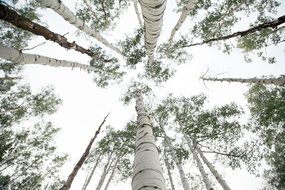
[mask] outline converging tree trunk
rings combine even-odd
[[[285,77],[273,78],[250,78],[246,79],[240,78],[212,78],[210,77],[206,78],[202,77],[201,79],[204,81],[212,81],[229,82],[237,82],[241,83],[256,84],[270,85],[271,84],[282,86],[284,86],[285,84]]]
[[[8,61],[10,61],[14,63],[26,65],[27,64],[35,64],[46,65],[54,67],[61,67],[78,68],[87,71],[91,71],[98,72],[98,69],[88,65],[77,63],[79,62],[74,62],[63,60],[59,60],[52,58],[44,56],[33,54],[27,54],[13,48],[8,47],[4,45],[0,44],[0,57]]]
[[[139,11],[138,4],[137,0],[133,0],[135,11],[135,12],[137,16],[140,27],[143,28],[143,23],[141,19],[140,12]]]
[[[166,166],[169,179],[171,187],[171,190],[175,190],[175,185],[174,187],[173,179],[171,173],[170,162],[169,164],[168,159],[165,153],[164,155],[164,161]]]
[[[148,57],[148,63],[150,64],[153,62],[154,58],[154,52],[157,42],[158,38],[160,34],[163,22],[163,19],[164,11],[166,7],[166,0],[139,0],[140,3],[144,20],[145,34],[145,45]]]
[[[112,156],[113,154],[111,153],[108,158],[108,160],[103,169],[103,171],[97,186],[96,189],[96,190],[100,190],[102,187],[106,177],[109,172],[109,171],[111,167],[112,163],[111,159],[112,161]]]
[[[184,133],[184,138],[185,138],[190,150],[191,150],[192,154],[193,154],[193,158],[195,161],[200,172],[203,179],[204,185],[205,183],[206,190],[213,190],[213,189],[210,182],[209,178],[205,171],[202,163],[200,159],[197,154],[197,153],[191,144],[191,142],[190,138],[186,135]]]
[[[63,47],[67,49],[73,49],[84,54],[86,54],[94,58],[96,58],[96,54],[94,53],[90,50],[84,48],[78,45],[74,42],[71,43],[67,41],[67,39],[63,36],[59,34],[55,33],[51,31],[45,27],[31,21],[31,20],[20,15],[15,11],[11,9],[7,6],[0,4],[0,19],[4,20],[21,29],[26,30],[36,35],[42,36],[46,39],[54,42]]]
[[[199,1],[197,0],[190,0],[187,4],[183,9],[179,19],[176,24],[174,28],[172,29],[170,37],[168,41],[170,45],[171,45],[171,44],[176,33],[180,28],[186,19],[187,17],[195,7],[195,4]]]
[[[36,1],[42,4],[42,5],[52,9],[52,10],[56,12],[66,20],[66,21],[75,26],[80,30],[93,37],[102,43],[106,46],[115,51],[123,56],[122,52],[111,44],[98,33],[90,27],[86,25],[84,21],[76,17],[61,1],[57,0],[47,0],[49,1],[43,0],[38,0]]]
[[[75,166],[73,170],[69,176],[65,183],[61,189],[62,190],[66,190],[70,189],[70,187],[75,177],[79,170],[82,166],[87,157],[88,156],[93,143],[100,132],[101,128],[105,122],[109,114],[107,114],[97,130],[94,135],[91,139],[86,149],[81,157]]]
[[[86,189],[90,182],[94,174],[95,170],[96,169],[98,165],[101,160],[99,159],[101,159],[101,155],[99,155],[95,163],[95,164],[92,169],[90,173],[87,177],[82,188],[82,190],[86,190]]]
[[[110,175],[108,180],[105,186],[104,190],[107,190],[109,186],[109,185],[111,182],[114,176],[115,172],[116,168],[117,170],[117,165],[119,161],[120,157],[121,156],[118,156],[115,162]]]
[[[133,167],[134,167],[133,173],[132,184],[132,190],[140,190],[144,189],[151,190],[155,190],[159,189],[162,190],[166,190],[165,181],[163,176],[161,167],[157,148],[155,144],[155,140],[153,134],[152,125],[150,121],[149,117],[144,107],[143,101],[141,96],[136,99],[137,123],[137,133],[135,145],[135,155]]]
[[[195,145],[195,141],[194,143],[194,148],[196,149],[203,161],[207,166],[216,179],[219,184],[221,185],[224,190],[230,190],[230,188],[226,182],[223,178],[217,171],[214,167],[207,159],[201,151],[198,146]]]

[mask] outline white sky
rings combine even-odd
[[[81,155],[92,136],[106,114],[112,112],[106,123],[117,129],[123,128],[125,123],[136,116],[133,102],[128,106],[123,106],[119,99],[122,93],[122,85],[116,85],[110,86],[105,89],[98,88],[92,80],[92,75],[76,69],[53,68],[46,66],[29,65],[25,67],[24,74],[24,80],[31,84],[32,88],[36,90],[42,87],[50,84],[54,86],[57,94],[62,98],[63,104],[53,118],[55,125],[62,128],[56,139],[59,149],[69,154],[70,158],[68,162],[62,170],[62,175],[66,178]],[[234,51],[231,55],[227,55],[215,49],[204,46],[191,48],[189,51],[194,57],[184,65],[179,67],[178,71],[174,77],[166,83],[164,87],[156,90],[155,95],[160,98],[170,92],[188,97],[195,95],[202,92],[208,96],[209,101],[212,105],[225,104],[233,101],[245,107],[245,100],[243,95],[247,89],[246,85],[233,83],[206,83],[208,90],[198,78],[209,67],[210,71],[213,75],[225,72],[222,77],[256,77],[264,75],[273,75],[277,76],[285,73],[284,56],[284,44],[274,48],[268,48],[267,53],[276,55],[279,61],[275,64],[269,64],[259,61],[251,63],[245,63],[243,59],[243,54],[239,51]],[[49,29],[57,33],[64,34],[69,32],[66,36],[69,41],[73,41],[87,48],[90,42],[75,35],[76,28],[72,26],[51,10],[42,11],[42,20],[46,21]],[[70,50],[68,51],[53,42],[47,42],[47,43],[30,51],[26,51],[26,53],[34,53],[59,59],[63,59],[87,64],[89,57],[80,53]],[[223,174],[227,174],[225,179],[234,190],[251,190],[260,188],[261,180],[250,175],[245,170],[239,170],[233,171],[223,168],[218,168]],[[138,26],[138,22],[132,5],[129,10],[124,13],[115,31],[106,32],[102,35],[111,42],[117,41],[124,38],[125,33],[132,33]],[[159,43],[163,42],[169,37],[170,33],[179,15],[171,11],[175,4],[175,0],[169,0],[165,14],[163,28]],[[80,172],[73,184],[71,189],[76,190],[81,189],[86,173]],[[131,189],[130,185],[130,181],[123,184],[112,184],[110,189],[122,190]],[[42,37],[37,37],[29,43],[30,47],[45,41]],[[72,9],[75,1],[67,0],[63,0],[63,3]],[[192,19],[188,19],[184,24],[182,30],[188,30]],[[94,189],[99,179],[98,177],[94,179],[88,189]],[[87,40],[92,40],[96,42],[92,37]],[[110,49],[106,49],[108,52],[112,53]]]

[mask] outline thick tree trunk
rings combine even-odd
[[[202,163],[200,159],[197,154],[197,153],[191,144],[191,142],[190,138],[186,135],[184,135],[184,139],[185,138],[188,145],[193,155],[193,159],[194,159],[200,172],[203,179],[204,185],[205,183],[206,190],[213,190],[213,188],[212,187],[209,179],[208,176],[205,171]]]
[[[267,28],[278,28],[276,27],[284,23],[285,23],[285,15],[284,15],[273,21],[261,24],[251,28],[247,30],[236,32],[232,34],[219,37],[206,40],[197,43],[187,44],[184,46],[182,47],[189,47],[206,44],[212,42],[218,41],[225,40],[236,37],[241,36],[245,36],[253,33]]]
[[[207,166],[218,182],[220,184],[224,190],[230,190],[230,188],[226,182],[223,178],[217,171],[214,167],[207,159],[204,155],[199,148],[200,147],[194,146],[195,150],[196,149],[203,161]]]
[[[0,4],[0,19],[4,20],[12,24],[18,28],[22,28],[20,29],[26,30],[36,35],[43,36],[45,39],[50,40],[54,42],[67,49],[73,49],[84,54],[86,54],[94,58],[96,58],[96,54],[94,53],[90,50],[84,48],[78,45],[74,42],[72,43],[68,42],[66,38],[63,36],[59,34],[53,32],[49,30],[45,27],[33,22],[27,18],[24,17],[20,15],[15,11],[11,9],[7,6]]]
[[[150,64],[153,62],[154,58],[154,52],[157,42],[158,38],[160,34],[162,25],[163,23],[163,19],[164,11],[166,7],[166,0],[139,0],[140,3],[144,20],[145,34],[145,44],[147,52],[148,58],[149,58],[148,63]]]
[[[168,161],[168,159],[166,155],[163,156],[165,157],[164,160],[166,166],[169,179],[171,187],[171,190],[175,190],[175,188],[172,177],[171,173],[170,164]]]
[[[133,0],[135,11],[135,12],[137,16],[140,27],[143,28],[143,24],[141,18],[138,6],[138,4],[137,0]]]
[[[84,162],[89,154],[91,148],[94,141],[100,132],[101,128],[105,122],[109,114],[107,114],[97,130],[92,138],[89,143],[86,149],[81,157],[73,169],[73,170],[69,176],[65,183],[61,189],[62,190],[66,190],[70,189],[70,187],[75,177],[79,170],[82,166]]]
[[[132,182],[132,190],[140,190],[144,189],[151,190],[155,190],[159,189],[162,190],[166,190],[164,177],[163,177],[157,148],[155,144],[155,140],[153,134],[152,125],[146,111],[144,107],[143,101],[141,96],[136,99],[137,121],[137,133],[135,145],[135,155],[133,167],[134,167]]]
[[[100,190],[103,185],[105,179],[111,167],[109,167],[113,164],[111,163],[110,163],[112,159],[112,155],[114,154],[111,153],[108,158],[108,160],[106,164],[103,169],[103,171],[97,186],[96,189],[96,190]]]
[[[42,5],[52,9],[52,10],[56,12],[66,20],[66,21],[75,26],[80,30],[93,37],[102,43],[106,46],[115,51],[123,56],[122,52],[111,44],[98,33],[94,30],[88,26],[87,25],[86,26],[84,21],[76,17],[75,16],[61,1],[57,0],[38,0],[36,1],[42,4]]]
[[[171,44],[176,33],[180,28],[186,19],[187,17],[191,12],[194,8],[196,3],[199,1],[197,0],[190,0],[187,4],[183,9],[179,19],[176,24],[174,28],[172,29],[170,37],[168,41],[170,45],[171,45]]]
[[[256,84],[261,84],[268,85],[272,84],[276,85],[283,86],[285,85],[285,79],[284,77],[276,78],[270,78],[266,79],[258,78],[250,78],[246,79],[240,78],[210,78],[212,77],[206,78],[202,77],[201,79],[204,81],[212,81],[229,82],[237,82],[241,83]]]
[[[87,177],[82,188],[82,190],[86,190],[86,189],[90,182],[94,174],[95,170],[97,167],[99,163],[101,156],[102,155],[99,155],[95,163],[95,164],[90,173]]]
[[[104,190],[107,190],[109,185],[112,180],[115,173],[116,168],[117,170],[117,165],[119,161],[120,157],[121,156],[118,156],[112,169],[111,173],[107,182],[105,186]]]
[[[23,53],[20,51],[13,48],[8,47],[1,44],[0,45],[0,58],[19,64],[24,64],[22,65],[29,64],[35,64],[46,65],[54,67],[63,67],[78,68],[90,72],[88,71],[98,72],[98,69],[95,68],[91,66],[74,62],[63,60],[59,60],[52,58],[44,56],[33,54],[27,54]]]
[[[162,130],[164,135],[164,139],[165,143],[164,143],[170,150],[171,155],[179,171],[179,173],[182,185],[183,185],[183,189],[186,190],[190,190],[189,184],[186,177],[185,173],[181,164],[179,161],[179,160],[173,146],[169,140],[169,138],[166,133],[162,126],[160,126]]]

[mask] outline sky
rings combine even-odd
[[[104,89],[97,87],[92,80],[92,75],[76,69],[59,68],[55,68],[39,65],[27,65],[23,72],[24,81],[31,84],[32,89],[36,91],[45,86],[50,85],[54,86],[56,94],[63,100],[63,104],[59,109],[57,113],[52,116],[52,120],[61,130],[56,137],[56,142],[58,146],[59,150],[69,154],[69,159],[61,172],[62,175],[65,179],[82,154],[89,141],[99,125],[107,113],[111,113],[106,123],[117,129],[122,129],[129,119],[135,119],[136,115],[133,102],[127,106],[123,105],[119,100],[127,84],[127,80],[118,85],[112,85]],[[204,83],[198,79],[207,69],[212,76],[221,73],[220,77],[239,77],[243,78],[254,77],[259,77],[263,75],[272,75],[277,76],[285,73],[284,56],[284,43],[276,47],[267,49],[267,53],[276,55],[278,62],[275,64],[269,64],[258,60],[251,63],[246,63],[243,58],[243,53],[237,49],[230,55],[226,55],[216,49],[205,46],[189,48],[188,50],[192,55],[192,59],[188,60],[186,64],[179,66],[177,74],[161,87],[153,90],[157,99],[165,96],[170,92],[176,95],[182,95],[188,97],[202,93],[206,94],[211,106],[229,103],[233,101],[246,108],[246,102],[244,98],[244,94],[247,90],[247,86],[243,84],[233,83],[216,83],[208,82]],[[41,19],[48,25],[50,30],[60,34],[66,34],[67,39],[88,48],[90,41],[96,42],[95,38],[88,38],[88,40],[75,34],[77,30],[53,11],[48,9],[39,11],[43,15]],[[58,59],[62,59],[80,62],[78,63],[88,64],[89,57],[80,53],[71,50],[67,50],[52,42],[48,42],[32,50],[26,51],[24,53],[33,53],[51,57]],[[233,190],[243,189],[248,190],[258,189],[262,183],[262,179],[253,176],[249,174],[244,170],[238,170],[232,171],[222,167],[218,167]],[[126,34],[131,34],[139,25],[132,5],[128,10],[124,12],[114,31],[109,31],[102,34],[108,41],[115,42],[124,38]],[[175,6],[175,0],[168,0],[166,12],[165,10],[164,22],[161,35],[159,39],[159,43],[165,42],[168,38],[172,29],[180,16],[172,11]],[[78,175],[73,183],[71,190],[76,190],[81,189],[86,173],[81,171]],[[123,183],[113,183],[110,187],[110,189],[122,190],[131,189],[130,180]],[[30,48],[40,43],[46,41],[41,37],[35,37],[29,44]],[[72,10],[74,10],[75,0],[62,0],[63,3]],[[192,23],[190,18],[188,18],[180,31],[187,31]],[[99,179],[97,174],[88,189],[94,189]],[[110,49],[104,49],[108,52],[114,54]],[[103,137],[104,132],[99,135],[99,139]],[[120,58],[120,63],[123,64],[124,60]],[[178,183],[180,179],[175,179]],[[118,57],[120,56],[114,53]]]

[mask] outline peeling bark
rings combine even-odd
[[[78,45],[74,42],[68,42],[66,38],[63,36],[59,34],[55,33],[51,31],[45,27],[31,21],[31,20],[20,15],[15,11],[11,9],[7,6],[0,4],[0,19],[1,19],[15,26],[24,30],[26,30],[36,35],[42,36],[43,37],[47,40],[48,40],[52,41],[65,48],[71,50],[69,49],[74,49],[74,50],[88,55],[93,58],[96,58],[96,54],[94,53],[90,50],[84,48]]]
[[[154,60],[154,52],[157,42],[158,38],[160,34],[162,25],[163,23],[163,19],[164,11],[166,7],[166,0],[154,0],[156,1],[150,0],[139,0],[141,7],[144,20],[145,34],[145,45],[148,57],[149,58],[148,63],[151,64]]]
[[[186,135],[184,135],[184,139],[185,138],[188,145],[193,155],[193,159],[194,159],[200,172],[203,179],[204,185],[205,183],[206,190],[213,190],[212,186],[211,185],[210,181],[207,174],[206,173],[202,163],[198,155],[197,154],[197,153],[191,144],[191,142],[190,138]]]
[[[74,62],[63,60],[59,60],[52,58],[44,56],[33,54],[27,54],[13,48],[8,47],[1,44],[0,45],[0,57],[8,61],[15,62],[13,63],[26,65],[29,64],[33,64],[46,65],[54,67],[62,67],[77,68],[90,72],[88,71],[98,72],[98,69],[88,65],[77,63],[79,62]]]
[[[214,167],[207,159],[204,155],[199,148],[200,147],[194,146],[195,150],[196,149],[203,161],[207,166],[218,182],[222,187],[225,190],[229,190],[231,189],[223,178],[217,171]]]
[[[212,81],[229,82],[237,82],[242,83],[255,84],[259,84],[268,85],[272,84],[280,86],[284,86],[285,84],[285,78],[279,77],[281,78],[271,78],[267,79],[257,78],[250,78],[246,79],[240,78],[210,78],[212,77],[206,78],[202,77],[201,79],[204,81]]]
[[[76,17],[61,1],[57,0],[36,0],[44,6],[50,8],[64,18],[66,21],[75,26],[80,30],[93,37],[106,46],[123,56],[123,54],[119,49],[115,47],[111,44],[98,33],[90,27],[86,25],[84,21]]]
[[[72,183],[75,177],[79,170],[82,166],[87,157],[88,156],[93,143],[100,132],[101,128],[105,122],[109,114],[107,114],[97,130],[94,135],[91,139],[86,149],[81,157],[73,169],[73,170],[69,176],[65,183],[62,187],[61,190],[66,190],[70,189]]]
[[[145,109],[143,103],[142,97],[141,96],[136,99],[136,108],[138,116],[137,117],[137,133],[135,145],[135,155],[133,167],[134,167],[133,173],[132,184],[132,190],[140,190],[144,189],[151,190],[166,190],[164,177],[163,177],[157,148],[155,144],[155,140],[153,134],[152,125]]]

